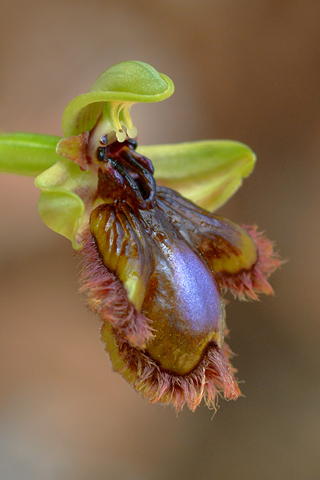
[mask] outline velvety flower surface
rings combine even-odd
[[[71,240],[81,260],[80,288],[90,309],[101,317],[101,334],[113,366],[136,390],[151,401],[174,405],[178,411],[186,404],[193,411],[203,400],[214,409],[219,393],[228,399],[236,399],[240,392],[230,361],[231,352],[225,341],[226,332],[224,292],[228,290],[241,299],[257,299],[260,293],[274,294],[267,278],[280,264],[272,243],[253,226],[238,225],[209,211],[217,208],[233,194],[253,169],[255,157],[249,148],[237,142],[225,141],[207,141],[174,145],[139,147],[135,139],[137,133],[130,116],[130,108],[136,102],[153,102],[165,99],[173,93],[173,81],[145,63],[136,61],[117,64],[102,74],[87,93],[76,97],[66,108],[63,118],[64,138],[26,134],[3,134],[0,138],[0,165],[3,171],[37,176],[35,183],[42,191],[38,211],[48,226]]]

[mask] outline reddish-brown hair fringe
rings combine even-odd
[[[263,232],[258,232],[256,224],[252,226],[242,225],[240,226],[248,233],[255,243],[257,250],[257,262],[248,270],[242,270],[235,274],[231,274],[224,272],[218,272],[217,277],[218,283],[223,290],[230,290],[234,296],[242,300],[250,299],[255,300],[259,299],[258,295],[262,293],[269,295],[274,295],[273,289],[267,280],[272,273],[282,264],[278,252],[274,252],[274,243],[265,237]]]
[[[208,407],[216,409],[218,396],[222,395],[226,399],[236,400],[241,393],[234,375],[236,370],[230,365],[229,359],[231,352],[225,343],[221,350],[215,343],[210,344],[204,356],[197,367],[190,373],[186,375],[176,375],[162,369],[160,365],[144,353],[132,347],[115,335],[115,342],[119,351],[119,355],[126,365],[121,372],[125,378],[130,378],[130,382],[134,388],[152,403],[158,402],[173,405],[179,412],[186,403],[190,410],[194,411],[203,399]]]
[[[82,249],[78,252],[81,256],[80,292],[85,294],[88,307],[95,313],[99,315],[103,321],[108,321],[116,331],[118,336],[122,339],[130,343],[133,347],[140,348],[145,348],[147,342],[152,336],[152,329],[148,324],[148,320],[142,314],[138,313],[127,297],[127,293],[122,284],[104,265],[94,239],[89,230],[83,234],[84,243]]]

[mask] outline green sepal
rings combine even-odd
[[[71,240],[75,249],[81,248],[82,244],[82,234],[89,224],[90,212],[100,203],[97,199],[97,180],[96,175],[89,171],[84,171],[77,165],[68,159],[63,159],[39,175],[35,180],[35,186],[41,189],[41,194],[38,206],[38,210],[41,217],[44,222],[49,228]]]
[[[61,158],[56,152],[56,146],[60,138],[56,136],[28,133],[22,133],[16,132],[14,133],[0,133],[0,173],[5,173],[35,177],[61,159]]]
[[[120,142],[124,140],[118,136],[124,126],[127,130],[129,135],[136,136],[129,132],[135,132],[129,113],[131,107],[134,103],[157,102],[165,99],[172,95],[174,88],[172,80],[165,75],[156,71],[152,66],[140,61],[126,61],[117,64],[106,70],[95,82],[87,93],[78,96],[67,105],[63,115],[62,126],[65,137],[74,136],[92,129],[103,112],[108,119],[106,127],[104,133],[115,131]]]
[[[239,142],[224,140],[212,140],[169,145],[139,146],[137,150],[143,155],[151,159],[155,169],[155,177],[158,184],[177,190],[181,194],[202,207],[212,211],[223,205],[238,189],[242,184],[243,179],[249,176],[254,168],[256,157],[249,147]]]
[[[42,190],[39,204],[39,213],[44,222],[51,228],[71,240],[75,248],[81,248],[81,232],[88,224],[90,212],[92,210],[97,187],[97,177],[91,172],[83,172],[78,165],[67,159],[62,159],[56,152],[56,146],[61,137],[28,133],[1,133],[0,138],[0,172],[32,176],[39,175],[34,184]],[[229,199],[242,184],[242,180],[252,172],[255,162],[255,154],[245,145],[238,142],[217,140],[186,143],[171,145],[141,146],[138,151],[152,160],[155,167],[155,178],[159,184],[172,188],[204,208],[215,210]]]

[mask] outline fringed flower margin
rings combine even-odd
[[[233,294],[234,298],[241,300],[259,300],[259,294],[274,295],[274,290],[267,280],[274,271],[280,267],[283,263],[278,252],[274,251],[275,242],[266,238],[264,232],[259,232],[257,225],[250,226],[241,224],[241,228],[251,237],[255,244],[257,249],[257,262],[248,270],[244,269],[234,274],[230,274],[223,272],[217,274],[217,279],[220,287],[224,292],[229,291]]]
[[[241,393],[234,375],[236,371],[230,364],[229,360],[232,354],[226,343],[220,348],[214,343],[209,344],[206,352],[197,366],[191,373],[184,375],[177,375],[163,369],[145,353],[132,347],[127,343],[118,338],[116,333],[112,331],[108,323],[104,322],[101,329],[101,339],[106,345],[106,349],[109,353],[114,369],[123,375],[133,387],[152,403],[161,403],[174,406],[178,413],[186,403],[192,412],[198,407],[203,398],[208,408],[216,410],[218,397],[220,395],[227,399],[236,400]]]
[[[81,258],[80,291],[85,297],[89,309],[99,315],[102,321],[101,332],[101,339],[105,344],[115,371],[121,374],[134,388],[138,392],[152,403],[172,404],[178,413],[186,403],[192,412],[203,400],[210,409],[216,410],[218,397],[222,396],[226,399],[236,400],[241,394],[235,375],[236,371],[229,362],[233,354],[225,341],[221,349],[213,342],[208,345],[205,353],[196,368],[189,374],[179,375],[166,371],[144,351],[147,343],[152,338],[153,332],[149,320],[137,311],[128,299],[127,292],[116,276],[105,268],[94,239],[88,229],[83,236],[84,241],[82,249],[78,253]],[[257,231],[257,226],[241,226],[255,242],[259,259],[249,271],[242,271],[234,275],[219,274],[217,280],[222,290],[230,290],[237,298],[257,300],[259,293],[273,295],[273,290],[267,280],[270,274],[280,266],[281,262],[278,253],[274,252],[274,243],[266,238],[263,233]]]

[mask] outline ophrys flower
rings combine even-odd
[[[243,144],[227,141],[210,141],[139,148],[135,138],[137,133],[130,116],[130,107],[137,102],[153,102],[165,99],[173,93],[172,81],[145,63],[135,61],[118,63],[102,74],[87,93],[76,97],[66,108],[63,118],[64,138],[14,134],[1,136],[0,153],[4,170],[18,173],[33,174],[41,172],[34,182],[42,190],[38,212],[49,227],[70,239],[81,258],[80,290],[85,294],[89,308],[100,316],[102,322],[101,337],[109,353],[114,370],[120,372],[136,390],[153,402],[171,403],[179,410],[186,403],[193,411],[204,398],[209,407],[215,407],[217,395],[221,393],[226,398],[236,399],[240,393],[229,359],[231,353],[224,339],[226,333],[224,291],[229,290],[237,297],[256,299],[259,293],[273,294],[267,278],[280,264],[271,242],[253,227],[240,226],[207,210],[214,210],[229,198],[252,171],[255,159],[254,154]],[[22,146],[29,154],[27,163],[21,158]]]

